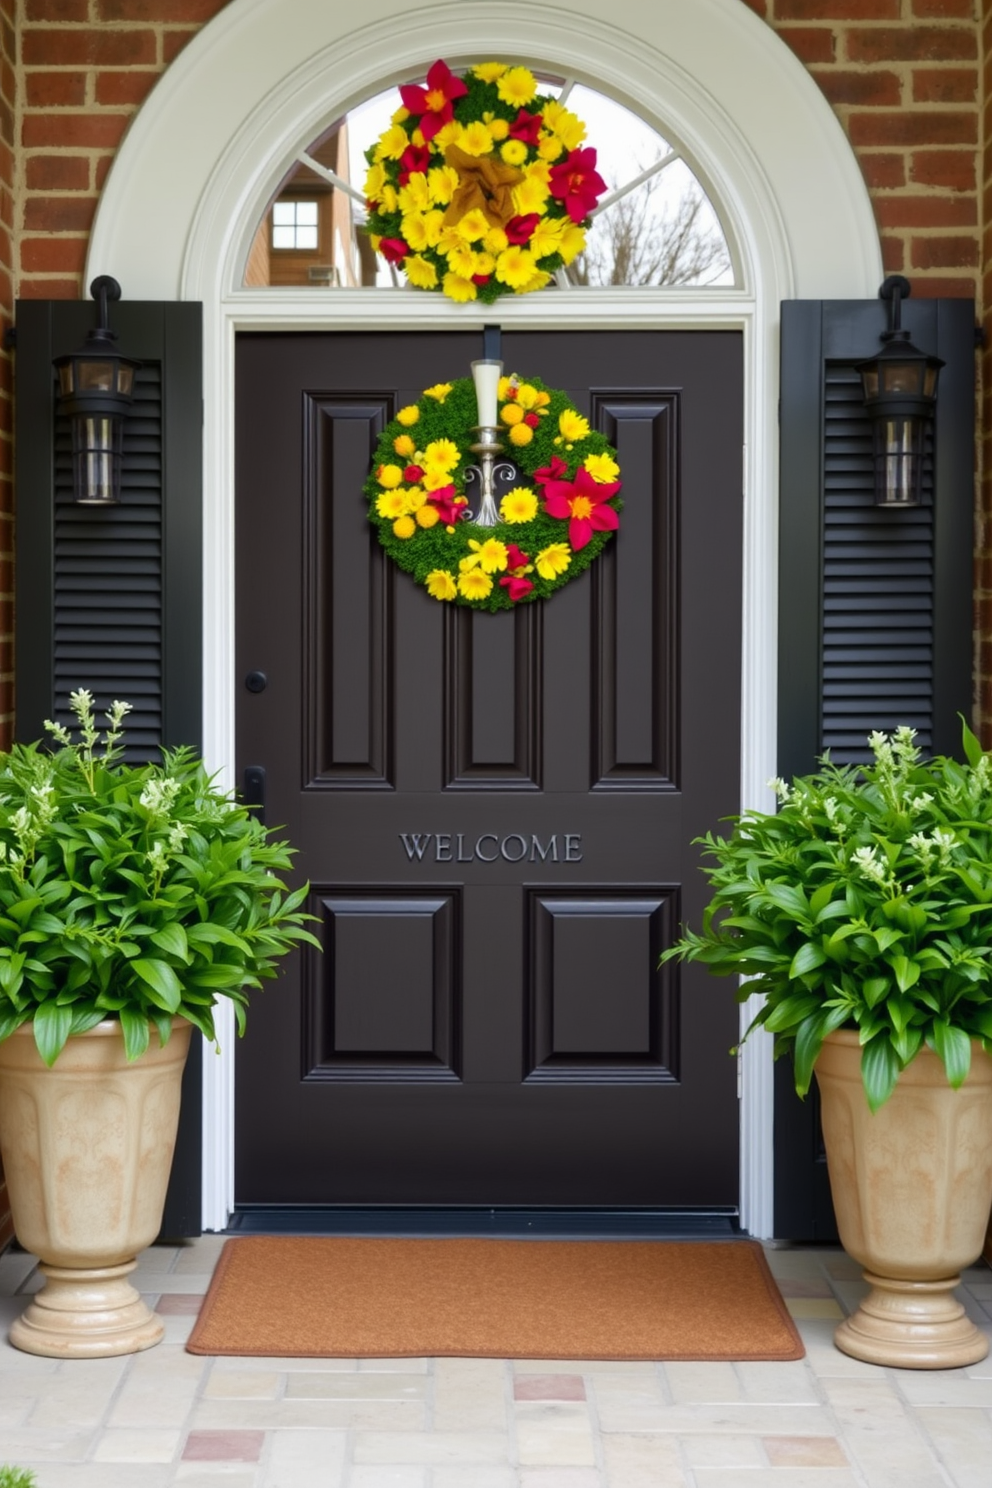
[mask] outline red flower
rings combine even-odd
[[[508,133],[509,137],[520,140],[530,146],[536,146],[539,141],[539,133],[544,117],[540,114],[532,115],[521,107],[515,121],[509,125]]]
[[[481,286],[489,283],[492,276],[488,274],[476,274],[472,276],[472,281],[476,286]]]
[[[529,241],[540,220],[540,213],[531,213],[526,215],[513,217],[506,224],[504,229],[510,246],[523,246]]]
[[[545,480],[545,512],[552,517],[569,520],[569,541],[574,551],[578,551],[590,541],[594,531],[615,530],[619,525],[618,513],[605,503],[620,490],[620,482],[597,483],[583,466],[577,472],[574,482],[555,480]]]
[[[499,579],[500,585],[507,588],[511,602],[516,602],[524,597],[533,590],[534,586],[533,582],[525,577],[511,576],[505,576]]]
[[[523,422],[533,429],[540,427],[540,418],[538,414],[533,412],[528,412],[524,417]]]
[[[550,173],[550,188],[552,196],[564,203],[569,216],[573,222],[580,223],[595,207],[599,197],[607,188],[606,183],[596,170],[597,153],[594,148],[572,150],[565,162],[552,167]]]
[[[400,86],[400,92],[403,104],[412,115],[420,116],[420,128],[425,141],[429,142],[453,117],[453,101],[467,94],[468,90],[466,84],[452,73],[443,60],[437,60],[427,73],[427,89],[414,85]]]
[[[403,239],[395,238],[384,238],[380,240],[379,251],[386,260],[391,263],[400,263],[410,251],[409,247]]]
[[[425,173],[429,170],[430,158],[430,150],[428,145],[418,146],[410,144],[401,156],[398,180],[400,187],[407,186],[411,173]]]
[[[466,505],[463,498],[457,498],[455,484],[451,484],[438,490],[428,493],[427,500],[437,506],[440,518],[447,526],[452,526],[466,514]]]
[[[411,484],[417,484],[422,478],[424,473],[422,468],[416,464],[409,464],[404,471],[404,480]]]
[[[525,553],[514,543],[507,543],[507,560],[508,568],[511,574],[525,569],[530,562],[530,557]]]
[[[544,467],[534,472],[534,482],[547,486],[549,482],[560,481],[567,476],[568,464],[557,456],[552,456],[550,467]]]

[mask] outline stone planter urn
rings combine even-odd
[[[0,1044],[0,1147],[16,1236],[22,1246],[39,1256],[46,1283],[11,1329],[10,1342],[21,1350],[57,1358],[88,1358],[131,1353],[151,1347],[163,1337],[164,1326],[127,1279],[136,1264],[135,1256],[159,1234],[177,1132],[182,1074],[190,1042],[191,1024],[177,1017],[169,1042],[162,1048],[154,1029],[148,1051],[133,1063],[126,1061],[120,1023],[108,1019],[85,1034],[71,1036],[51,1069],[39,1058],[30,1022]]]
[[[900,1075],[893,1096],[873,1115],[862,1087],[858,1032],[841,1030],[826,1037],[816,1067],[831,1189],[842,1245],[862,1266],[871,1290],[856,1312],[835,1330],[836,1347],[857,1358],[880,1365],[926,1369],[959,1367],[985,1358],[990,1342],[969,1319],[953,1294],[962,1270],[981,1256],[992,1203],[992,1059],[973,1041],[971,1071],[961,1090],[950,1088],[940,1057],[925,1047]]]

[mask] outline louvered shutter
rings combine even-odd
[[[96,320],[93,302],[19,301],[16,313],[16,736],[24,741],[41,737],[46,717],[69,723],[68,693],[78,687],[90,687],[101,711],[116,697],[135,705],[128,732],[131,760],[158,759],[160,746],[186,744],[201,749],[202,662],[202,379],[201,308],[198,304],[122,302],[111,305],[110,319],[122,352],[140,360],[133,409],[125,425],[121,503],[106,510],[72,503],[69,422],[57,414],[53,358],[77,349]],[[162,1233],[177,1237],[201,1232],[201,1044],[195,1038],[184,1078],[180,1130]]]
[[[874,507],[870,424],[861,402],[855,362],[874,353],[888,321],[883,302],[789,301],[782,306],[778,747],[778,773],[785,777],[810,772],[825,749],[838,764],[866,759],[868,732],[909,723],[926,751],[960,754],[960,713],[970,718],[972,698],[972,529],[974,494],[975,319],[973,301],[911,299],[903,304],[903,323],[917,347],[944,359],[935,425],[927,456],[924,505],[904,512]],[[804,1105],[795,1097],[790,1059],[776,1065],[775,1126],[775,1236],[820,1241],[836,1238],[815,1088]]]

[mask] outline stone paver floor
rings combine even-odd
[[[209,1236],[181,1247],[154,1247],[140,1260],[137,1285],[166,1318],[166,1340],[153,1350],[127,1359],[62,1363],[28,1356],[0,1342],[0,1462],[33,1467],[40,1488],[376,1488],[992,1488],[992,1361],[963,1370],[932,1372],[886,1370],[853,1361],[832,1348],[832,1329],[862,1290],[857,1267],[839,1250],[771,1249],[768,1258],[806,1343],[806,1360],[782,1364],[606,1363],[593,1361],[218,1359],[189,1356],[183,1347],[222,1244],[221,1237]],[[0,1259],[0,1329],[4,1332],[38,1282],[32,1257],[10,1252]],[[967,1274],[961,1295],[972,1317],[992,1333],[992,1272],[981,1263]]]

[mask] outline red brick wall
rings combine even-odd
[[[992,5],[987,4],[981,40],[983,79],[982,154],[980,158],[982,242],[981,247],[982,276],[979,301],[987,343],[982,359],[982,392],[979,429],[979,464],[982,475],[976,532],[975,587],[976,635],[975,639],[977,711],[986,747],[992,747]],[[990,1227],[988,1255],[992,1261],[992,1231]]]

